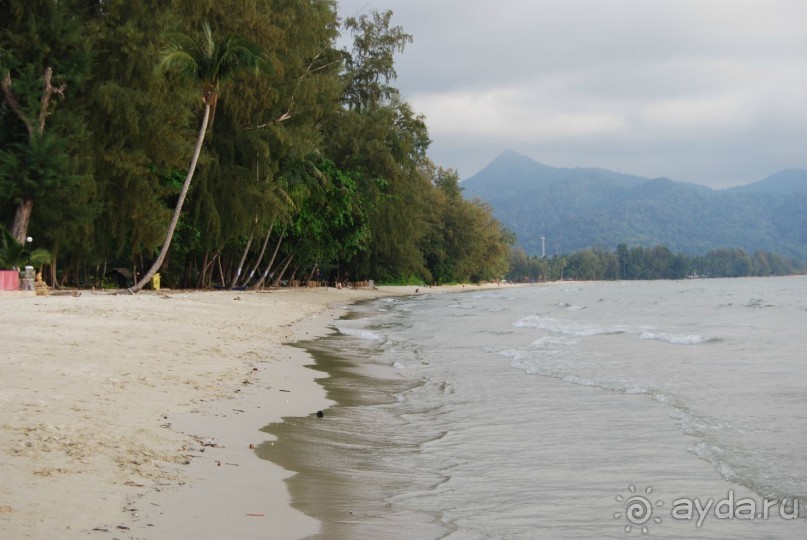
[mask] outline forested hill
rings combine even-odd
[[[528,254],[541,255],[541,236],[545,237],[546,255],[565,253],[592,247],[613,250],[620,242],[632,246],[652,246],[663,244],[673,250],[692,255],[701,254],[715,248],[738,247],[750,252],[763,250],[807,260],[807,171],[787,170],[755,183],[726,190],[713,190],[704,186],[673,181],[668,179],[650,179],[591,168],[553,168],[511,151],[505,151],[478,174],[460,183],[467,198],[480,198],[491,205],[497,218],[517,235],[517,242]]]

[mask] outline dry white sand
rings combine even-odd
[[[144,292],[134,296],[84,291],[79,297],[0,295],[0,538],[197,538],[300,538],[317,532],[319,523],[292,508],[283,479],[291,473],[257,457],[250,445],[271,444],[271,437],[259,428],[288,416],[305,416],[329,405],[304,352],[282,344],[324,333],[328,320],[341,314],[339,306],[363,298],[414,293],[414,287],[383,287],[378,290],[294,289],[269,292]],[[461,288],[420,288],[421,294]]]

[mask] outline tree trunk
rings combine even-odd
[[[211,106],[207,101],[205,105],[203,118],[190,166],[182,187],[163,245],[157,258],[154,262],[151,267],[137,283],[127,290],[132,294],[136,293],[146,285],[158,271],[163,263],[171,243],[173,235],[179,219],[184,201],[189,189],[191,181],[193,177],[204,140],[210,116]]]
[[[34,200],[30,198],[26,198],[18,203],[13,223],[12,232],[12,236],[21,244],[30,249],[26,242],[28,229],[32,212],[33,204]]]
[[[317,263],[315,263],[309,275],[308,284],[308,286],[312,286],[313,283],[317,282],[316,278],[315,273],[317,269]]]
[[[274,223],[272,223],[266,236],[264,241],[260,252],[255,262],[252,266],[249,272],[241,284],[242,286],[246,287],[254,275],[260,264],[265,253],[266,248],[272,232],[273,231]]]
[[[253,286],[253,290],[257,290],[263,287],[263,284],[269,273],[276,258],[279,249],[284,237],[286,226],[284,226],[274,250],[273,254],[264,271],[261,277],[257,283]]]
[[[254,237],[255,229],[257,225],[257,216],[255,222],[252,227],[250,234],[237,268],[235,274],[232,279],[230,283],[229,289],[232,290],[237,284],[240,278],[243,267]]]
[[[275,278],[272,286],[276,288],[278,287],[282,279],[282,278],[293,259],[293,256],[289,256],[286,261],[284,266]]]
[[[202,275],[200,288],[211,288],[212,284],[214,270],[214,266],[219,256],[219,253],[214,253],[213,257],[203,266],[202,271]]]
[[[51,286],[54,290],[59,288],[58,285],[56,275],[56,265],[57,263],[55,255],[52,259],[51,264],[50,272],[51,276]]]
[[[209,255],[209,250],[205,249],[201,265],[201,271],[197,278],[196,285],[197,288],[200,289],[204,287],[205,272],[207,267],[207,263]]]
[[[226,283],[225,278],[226,280],[225,275],[223,267],[222,266],[221,257],[220,255],[217,259],[217,264],[220,276],[220,279],[222,288],[224,287]]]
[[[301,267],[298,263],[293,269],[287,282],[290,286],[295,287],[299,287],[299,280],[296,279],[297,274]],[[281,276],[282,278],[282,273]]]

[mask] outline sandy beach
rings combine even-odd
[[[223,538],[300,538],[317,532],[319,522],[292,508],[283,479],[290,473],[256,456],[254,447],[272,441],[260,428],[289,416],[307,416],[329,405],[316,378],[322,374],[305,367],[312,360],[301,350],[284,344],[326,333],[328,322],[341,314],[343,305],[365,298],[414,293],[416,287],[382,287],[376,290],[319,288],[255,292],[148,291],[134,296],[82,290],[81,296],[0,296],[0,382],[0,538]],[[461,288],[420,288],[421,294]]]

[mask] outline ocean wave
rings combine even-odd
[[[663,341],[671,344],[682,345],[692,345],[705,343],[715,341],[715,339],[696,334],[689,335],[673,334],[662,332],[655,332],[645,331],[640,334],[639,338],[643,340],[652,340]]]
[[[559,337],[549,336],[544,336],[538,339],[537,339],[530,344],[530,347],[536,349],[545,349],[553,345],[567,345],[575,343],[570,340],[564,339]]]
[[[709,463],[720,476],[728,481],[738,483],[760,494],[775,492],[770,481],[759,476],[763,468],[753,456],[749,456],[742,447],[732,441],[748,429],[725,418],[716,417],[696,410],[669,389],[659,386],[651,380],[626,380],[595,375],[553,362],[542,348],[553,341],[558,342],[564,338],[546,336],[535,341],[531,349],[507,349],[499,351],[500,355],[509,358],[511,367],[527,374],[553,378],[576,386],[594,388],[629,395],[643,395],[660,405],[671,408],[671,417],[677,420],[680,430],[685,434],[695,438],[694,444],[688,448],[689,452]],[[695,343],[707,342],[710,338],[664,334],[673,338],[670,342]],[[645,335],[645,339],[660,339],[658,331],[654,338]]]
[[[510,349],[500,352],[501,355],[512,359],[510,366],[531,375],[539,375],[554,378],[577,386],[592,387],[624,394],[638,394],[655,396],[655,392],[643,385],[635,384],[626,381],[606,380],[569,373],[566,369],[555,366],[548,366],[536,362],[524,351]]]
[[[623,327],[610,327],[581,323],[576,321],[562,320],[538,316],[539,315],[531,315],[518,320],[513,326],[517,328],[533,328],[545,330],[558,334],[570,336],[588,336],[626,333],[628,331]]]
[[[582,309],[586,309],[586,307],[584,306],[579,305],[575,304],[570,304],[563,302],[559,302],[561,303],[555,304],[559,307],[567,308],[565,309],[568,311],[578,311]]]
[[[725,461],[727,458],[727,452],[718,446],[705,441],[698,441],[694,446],[689,448],[690,452],[713,465],[716,471],[725,479],[729,481],[736,482],[740,480],[735,470]]]
[[[368,341],[381,342],[385,341],[382,336],[374,332],[367,330],[361,329],[357,329],[346,327],[336,327],[341,334],[357,338]]]
[[[506,358],[510,358],[516,361],[520,361],[524,358],[528,356],[528,354],[526,351],[518,349],[503,349],[505,350],[500,350],[498,354]]]

